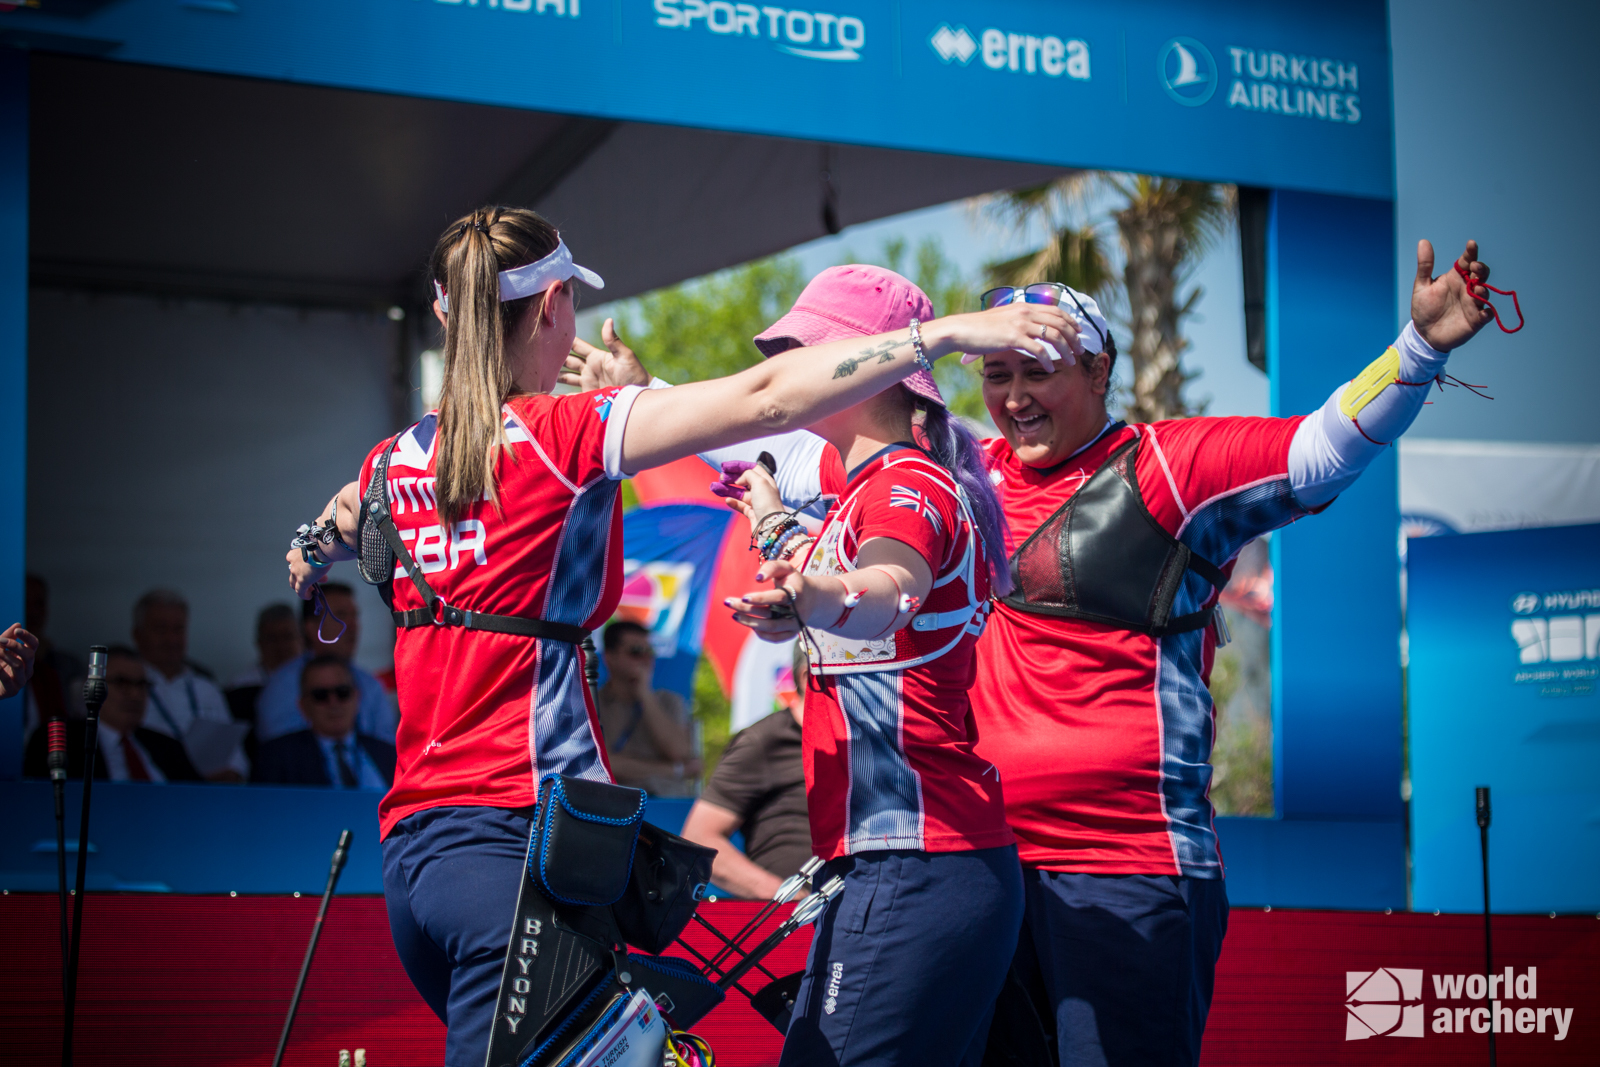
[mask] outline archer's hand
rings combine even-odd
[[[32,676],[38,645],[37,637],[24,629],[20,623],[14,623],[0,634],[0,698],[10,698],[20,692],[28,683]]]
[[[1413,287],[1411,317],[1417,332],[1436,351],[1447,352],[1462,345],[1494,319],[1493,311],[1485,310],[1480,302],[1491,295],[1482,285],[1472,285],[1472,292],[1455,268],[1448,268],[1437,278],[1432,277],[1435,259],[1432,244],[1425,239],[1418,242],[1417,252],[1418,268]],[[1487,282],[1491,268],[1477,260],[1477,242],[1469,240],[1461,257],[1456,262],[1478,282]]]
[[[330,573],[330,568],[314,568],[304,560],[301,550],[297,548],[291,548],[286,555],[286,561],[289,566],[291,588],[301,600],[310,600],[313,595],[314,587]]]
[[[935,357],[953,351],[963,352],[962,363],[971,362],[988,353],[1013,350],[1029,355],[1053,373],[1056,360],[1070,366],[1084,353],[1076,321],[1058,306],[1015,302],[984,311],[948,316],[935,320],[923,327],[925,345]]]
[[[774,513],[785,510],[780,492],[773,477],[761,465],[740,461],[723,462],[723,478],[712,486],[712,492],[723,498],[727,506],[743,515],[750,523],[753,532],[762,520]]]
[[[579,338],[574,339],[572,350],[567,357],[558,379],[561,384],[575,386],[584,391],[630,385],[650,386],[651,377],[634,352],[619,339],[613,319],[607,317],[602,326],[602,338],[605,348],[598,348]]]
[[[751,592],[740,598],[726,598],[724,604],[734,611],[734,621],[755,631],[760,639],[775,643],[786,641],[799,632],[799,620],[789,612],[775,616],[772,609],[790,605],[790,598],[783,590],[788,589],[795,595],[794,609],[803,618],[809,610],[815,610],[817,596],[810,583],[794,565],[782,560],[766,561],[756,576],[758,581],[772,580],[774,589]]]

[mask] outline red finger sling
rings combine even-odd
[[[1479,299],[1481,306],[1492,313],[1497,324],[1505,333],[1511,334],[1519,331],[1525,325],[1516,291],[1501,290],[1471,276],[1468,270],[1462,267],[1458,261],[1454,266],[1455,271],[1461,276],[1467,285],[1468,293],[1478,299],[1473,292],[1473,285],[1481,286],[1491,292],[1501,295],[1509,295],[1513,298],[1514,308],[1520,320],[1515,328],[1509,328],[1504,325],[1494,305],[1486,299]]]

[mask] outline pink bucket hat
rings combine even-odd
[[[874,266],[853,264],[827,268],[809,282],[791,309],[753,341],[766,358],[790,349],[861,337],[869,337],[906,328],[913,318],[925,322],[935,317],[930,299],[917,285],[893,271]],[[945,407],[945,402],[930,372],[919,370],[900,382],[914,393]]]

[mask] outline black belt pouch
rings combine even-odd
[[[634,852],[646,806],[646,794],[640,789],[552,774],[542,780],[529,859],[529,873],[541,890],[557,901],[569,905],[608,906],[617,901],[628,887]]]
[[[653,954],[663,953],[685,928],[708,890],[715,851],[695,844],[645,822],[640,832],[628,891],[613,907],[613,914],[626,941]]]

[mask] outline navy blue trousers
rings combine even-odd
[[[483,1067],[526,855],[530,817],[500,808],[445,807],[416,813],[399,822],[383,843],[384,890],[392,934],[399,957],[418,992],[447,1027],[445,1062],[448,1067]]]
[[[1224,881],[1171,876],[1115,875],[1049,872],[1025,870],[1026,914],[1016,960],[1018,976],[1053,1017],[1061,1067],[1194,1067],[1198,1062],[1229,910]]]
[[[845,890],[817,925],[808,963],[780,1060],[780,1067],[925,1067],[934,1063],[972,1067],[980,1065],[994,1004],[1012,960],[1023,913],[1022,874],[1014,845],[1002,848],[950,853],[891,851],[866,852],[834,861],[816,885],[839,873],[845,877]]]

